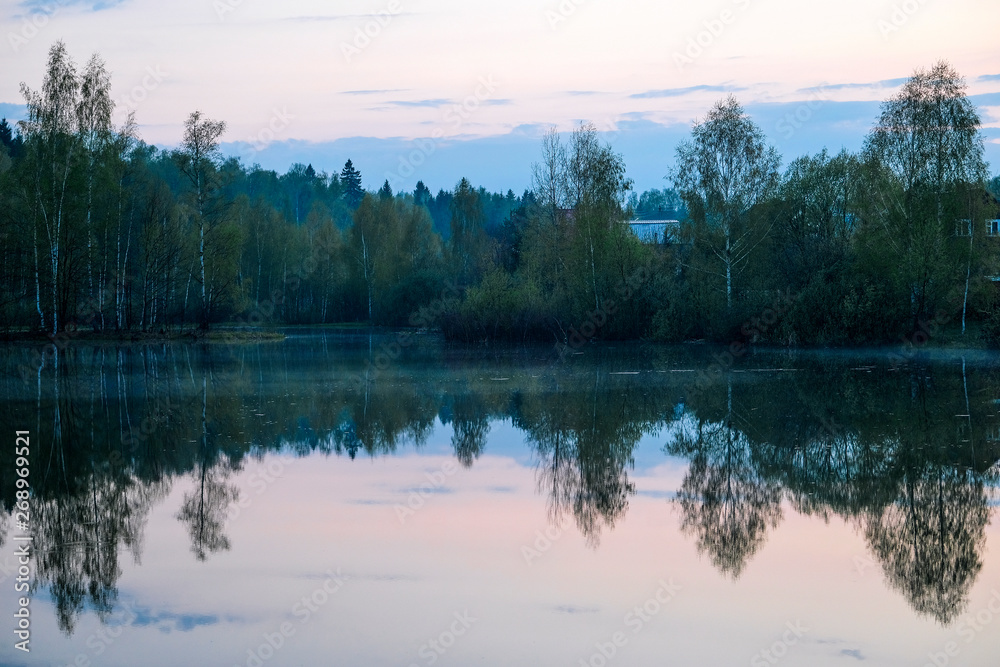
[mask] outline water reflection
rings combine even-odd
[[[722,575],[737,581],[783,518],[783,506],[806,515],[843,518],[857,527],[890,586],[904,596],[915,611],[948,625],[963,611],[980,570],[1000,449],[996,397],[1000,396],[1000,375],[987,363],[855,367],[838,359],[766,357],[720,374],[708,386],[694,383],[695,374],[668,371],[704,369],[712,360],[691,351],[595,353],[558,368],[528,352],[501,354],[487,361],[431,345],[417,347],[406,362],[374,375],[367,371],[367,349],[293,341],[280,345],[220,347],[158,346],[74,348],[39,358],[28,348],[10,348],[2,381],[3,427],[10,431],[34,423],[36,590],[48,589],[55,601],[62,630],[68,634],[85,608],[107,618],[115,606],[123,556],[140,563],[145,519],[178,480],[188,488],[176,519],[184,525],[197,561],[238,547],[226,535],[227,509],[240,497],[232,478],[250,461],[279,450],[302,455],[385,456],[409,446],[422,448],[439,423],[450,427],[455,458],[470,467],[488,450],[492,426],[505,421],[520,431],[535,460],[538,492],[546,497],[551,522],[572,521],[593,549],[625,514],[636,487],[629,477],[641,438],[662,433],[665,454],[687,460],[687,471],[676,497],[682,529]],[[13,479],[1,473],[2,495],[8,514],[14,498]],[[4,472],[14,468],[6,450],[0,457]]]
[[[239,500],[239,489],[233,484],[228,483],[228,478],[233,470],[230,461],[224,457],[220,460],[220,452],[213,442],[220,431],[215,423],[210,427],[208,413],[208,374],[202,377],[202,399],[200,421],[201,433],[198,452],[198,458],[193,476],[196,482],[193,490],[185,494],[177,519],[187,526],[192,545],[191,550],[199,561],[205,561],[208,554],[229,550],[231,544],[223,531],[227,510],[231,504]]]
[[[982,478],[972,472],[921,461],[919,467],[908,469],[900,482],[896,499],[880,509],[866,508],[859,522],[872,553],[881,564],[890,584],[904,595],[917,612],[933,617],[943,624],[951,623],[964,609],[968,594],[982,566],[981,555],[985,542],[984,532],[989,516]]]
[[[782,518],[781,502],[783,489],[777,480],[765,478],[753,461],[753,451],[750,440],[732,425],[731,407],[725,422],[713,423],[700,420],[693,429],[681,431],[666,449],[672,454],[688,458],[691,463],[677,498],[684,516],[682,530],[695,536],[699,551],[707,553],[716,567],[723,573],[735,579],[742,573],[748,561],[765,542],[768,530],[776,528]]]
[[[989,489],[997,483],[996,464],[1000,450],[995,437],[997,382],[995,369],[980,368],[971,379],[965,369],[916,366],[900,370],[832,365],[779,381],[737,381],[730,373],[717,389],[696,396],[666,451],[692,461],[677,500],[684,514],[683,529],[694,534],[699,549],[709,554],[720,571],[736,578],[781,518],[781,499],[786,496],[797,511],[825,518],[839,516],[856,526],[892,587],[904,595],[914,610],[946,626],[965,610],[970,589],[981,569],[989,511]]]
[[[617,519],[625,513],[630,495],[634,494],[634,485],[628,481],[627,471],[633,462],[633,450],[643,435],[652,432],[659,420],[643,420],[632,415],[632,411],[644,409],[637,392],[621,392],[602,384],[602,372],[569,381],[556,381],[550,392],[520,392],[515,398],[512,417],[514,425],[524,432],[526,441],[534,450],[539,460],[537,478],[539,492],[548,495],[550,519],[560,525],[565,515],[571,515],[590,546],[598,546],[603,527],[613,528]]]

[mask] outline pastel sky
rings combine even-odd
[[[665,186],[676,145],[715,101],[731,91],[741,100],[788,161],[806,152],[859,148],[878,111],[878,103],[891,95],[913,70],[946,58],[965,76],[982,116],[992,170],[1000,172],[1000,64],[995,39],[1000,7],[994,0],[847,0],[817,3],[794,0],[713,0],[698,3],[657,0],[508,0],[488,3],[469,0],[361,0],[344,2],[236,0],[0,0],[0,113],[15,119],[23,112],[19,83],[40,86],[48,47],[61,38],[79,63],[98,51],[111,69],[120,111],[133,107],[144,139],[161,146],[177,145],[185,117],[195,108],[228,123],[226,152],[283,172],[294,162],[313,163],[318,170],[338,171],[348,157],[362,170],[366,187],[376,188],[387,178],[400,190],[422,179],[433,189],[450,188],[463,175],[493,190],[522,189],[529,184],[531,161],[537,159],[540,133],[553,124],[566,131],[582,120],[593,121],[622,154],[638,190]]]

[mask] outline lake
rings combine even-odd
[[[561,358],[550,348],[454,348],[428,336],[297,331],[282,342],[251,344],[70,345],[58,352],[14,344],[2,348],[3,455],[0,560],[3,665],[199,666],[379,665],[592,665],[990,665],[1000,656],[1000,529],[996,524],[1000,452],[1000,356],[978,351],[756,351],[737,355],[704,346],[595,345]],[[30,654],[14,649],[18,529],[15,507],[15,431],[30,431]]]

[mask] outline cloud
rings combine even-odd
[[[812,88],[799,90],[799,92],[814,92],[817,90],[842,90],[882,88],[892,88],[900,86],[908,80],[907,78],[896,78],[864,83],[821,84]]]
[[[857,660],[861,661],[865,660],[865,658],[859,649],[844,649],[840,651],[840,655],[854,658]]]
[[[542,123],[523,123],[515,126],[510,130],[511,135],[534,138],[540,138],[547,132],[551,125]]]
[[[454,103],[453,100],[442,98],[433,98],[435,99],[413,100],[392,100],[384,103],[396,107],[419,108],[439,108],[446,105]]]
[[[375,108],[374,110],[387,110],[391,108],[438,108],[458,104],[455,100],[444,98],[430,98],[432,99],[410,100],[388,100],[381,103],[385,106]],[[480,106],[505,106],[514,104],[514,100],[506,98],[495,98],[478,101]],[[372,91],[372,94],[383,91]]]
[[[1000,81],[1000,74],[995,74],[993,75],[983,75],[976,78],[976,82],[985,82]]]
[[[598,613],[600,609],[592,607],[578,607],[571,605],[562,605],[554,608],[555,611],[559,613],[572,614],[587,614]]]
[[[648,112],[627,112],[620,114],[618,119],[620,124],[624,122],[648,122],[653,123],[653,121],[649,121],[648,119],[650,115]]]
[[[405,92],[408,92],[408,89],[375,89],[371,90],[354,90],[341,92],[342,95],[370,95]]]
[[[444,495],[453,494],[454,490],[448,487],[444,487],[429,489],[425,487],[412,487],[399,490],[400,495],[421,494],[427,494]]]
[[[743,87],[722,85],[698,85],[689,87],[654,90],[629,95],[630,99],[646,99],[676,97],[698,92],[739,92],[747,89]]]
[[[318,171],[338,172],[349,157],[362,172],[366,187],[378,188],[388,177],[395,191],[411,190],[419,179],[429,187],[450,189],[463,176],[493,192],[521,191],[530,184],[530,165],[539,160],[541,136],[551,127],[548,123],[511,124],[504,134],[473,137],[450,136],[434,142],[434,155],[411,174],[399,172],[401,161],[430,140],[430,128],[439,126],[439,121],[429,121],[424,135],[401,137],[382,138],[355,136],[317,143],[301,139],[277,140],[253,154],[253,161],[284,174],[292,163],[311,163]],[[862,148],[864,139],[879,113],[879,101],[826,101],[808,106],[815,98],[798,101],[747,105],[747,111],[782,153],[786,164],[804,154],[814,155],[825,147],[834,155],[842,149],[855,152]],[[624,113],[614,116],[617,132],[603,135],[625,159],[629,176],[634,179],[636,192],[666,186],[663,178],[673,163],[677,144],[690,138],[690,121],[665,121],[640,113]],[[1000,128],[984,127],[987,159],[993,166],[1000,164]],[[222,145],[225,154],[246,158],[246,145],[237,142]],[[810,113],[808,119],[800,120],[796,117],[805,104]],[[1000,100],[980,107],[989,107],[1000,106]],[[599,122],[599,130],[604,132],[608,125]],[[790,125],[789,117],[797,119]]]
[[[324,15],[309,15],[282,17],[276,20],[286,22],[303,22],[307,23],[328,22],[351,21],[378,20],[385,20],[386,16],[374,13],[367,14]],[[401,12],[390,15],[393,20],[399,17],[416,16],[417,14],[413,12]]]
[[[338,570],[337,574],[344,579],[349,579],[353,581],[384,582],[418,582],[422,580],[420,577],[408,574],[376,574],[349,572],[341,572]],[[316,581],[327,581],[331,575],[327,572],[322,573],[307,574],[296,577],[300,579]]]
[[[152,626],[165,633],[173,631],[188,632],[199,627],[217,625],[220,621],[216,615],[194,614],[180,614],[164,611],[158,612],[142,609],[135,609],[135,618],[130,625],[140,627]]]
[[[128,0],[23,0],[19,5],[30,12],[51,14],[56,10],[73,6],[88,6],[93,11],[99,11],[115,7],[125,3]]]

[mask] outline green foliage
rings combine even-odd
[[[226,124],[192,112],[179,151],[160,151],[137,140],[133,120],[113,127],[109,74],[97,55],[78,68],[62,42],[54,44],[39,90],[21,85],[29,114],[16,130],[0,120],[0,318],[5,328],[61,333],[68,325],[100,331],[135,332],[233,321],[257,324],[363,323],[404,327],[415,311],[446,312],[425,322],[460,340],[543,340],[577,346],[592,340],[637,339],[743,341],[787,345],[877,344],[910,339],[936,319],[995,342],[999,336],[996,277],[1000,274],[1000,244],[983,221],[1000,218],[1000,176],[988,182],[979,117],[958,74],[944,62],[917,72],[883,108],[861,154],[800,156],[780,175],[780,157],[734,97],[719,101],[678,149],[672,189],[632,193],[623,158],[587,123],[565,137],[553,128],[543,137],[529,192],[490,192],[462,178],[453,190],[433,191],[421,180],[412,192],[395,193],[387,180],[376,194],[363,191],[361,175],[349,159],[338,175],[295,163],[283,175],[222,156],[218,146]],[[679,219],[661,244],[642,244],[627,224],[630,219]]]
[[[521,342],[533,339],[544,339],[546,334],[543,324],[545,304],[537,285],[530,282],[518,282],[508,273],[497,267],[487,272],[479,284],[468,289],[457,310],[446,314],[442,322],[442,329],[449,338],[473,342],[488,340],[503,340]]]
[[[996,349],[1000,348],[1000,308],[993,308],[983,323],[982,334],[983,341],[990,347]]]
[[[467,179],[462,178],[455,190],[451,205],[451,232],[449,240],[449,251],[452,274],[459,285],[475,284],[481,278],[487,258],[488,244],[485,227],[485,219],[482,202],[478,192],[473,188]]]
[[[701,265],[698,270],[715,274],[724,279],[722,284],[726,297],[726,317],[732,317],[734,310],[734,297],[740,290],[739,279],[771,228],[771,221],[750,214],[772,196],[779,182],[778,168],[781,160],[776,150],[768,145],[762,131],[749,117],[734,97],[730,96],[713,106],[704,121],[694,124],[691,141],[681,144],[677,150],[677,167],[673,177],[674,183],[690,213],[695,232],[693,239],[695,246],[703,246]]]
[[[634,210],[634,218],[638,220],[652,220],[673,219],[680,220],[687,217],[687,211],[681,198],[677,191],[673,189],[665,189],[659,190],[655,189],[646,191],[640,195],[632,194],[629,201],[629,206]]]
[[[440,242],[431,231],[430,221],[425,208],[414,206],[410,201],[366,195],[355,214],[347,251],[354,294],[362,297],[361,308],[371,323],[396,326],[405,324],[412,313],[433,299],[443,289],[443,277],[441,272],[442,254]]]
[[[911,332],[916,331],[919,322],[952,305],[956,282],[963,281],[976,263],[974,237],[979,226],[973,224],[968,245],[954,238],[960,220],[983,220],[983,197],[987,176],[979,114],[965,92],[965,82],[947,63],[939,62],[929,70],[918,70],[897,95],[883,104],[880,118],[865,143],[866,189],[870,194],[862,206],[863,227],[860,233],[863,258],[884,265],[884,275],[891,277],[910,301]]]
[[[364,191],[362,184],[361,173],[355,169],[351,160],[347,160],[343,169],[340,175],[340,180],[343,190],[343,198],[347,206],[352,210],[357,208],[360,204],[364,196]]]

